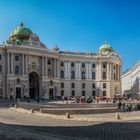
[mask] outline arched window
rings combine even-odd
[[[71,71],[71,79],[75,79],[75,72],[73,71]]]
[[[106,96],[106,90],[103,90],[103,96]]]
[[[92,72],[92,79],[94,79],[95,81],[96,77],[96,73],[94,72]]]
[[[83,71],[81,75],[82,79],[85,79],[85,72]]]
[[[60,73],[62,80],[64,77],[64,71],[60,71],[62,72]]]
[[[2,74],[2,65],[0,65],[0,74]]]
[[[106,79],[106,72],[103,72],[102,78],[105,79]]]
[[[19,74],[20,73],[19,66],[15,66],[15,74]]]

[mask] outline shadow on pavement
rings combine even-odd
[[[140,138],[140,123],[138,122],[105,122],[107,123],[102,123],[93,125],[83,126],[42,126],[36,126],[22,125],[4,124],[0,124],[0,126],[3,125],[8,126],[6,127],[12,128],[13,133],[15,133],[15,129],[26,131],[32,133],[30,134],[35,133],[40,135],[49,136],[53,136],[64,139],[78,139],[83,140],[81,139],[92,140],[139,140]],[[7,136],[3,135],[0,136],[0,137],[5,139],[2,140],[14,140],[14,138],[12,139],[8,139]],[[18,140],[21,140],[25,138],[22,138]],[[19,135],[21,134],[17,134],[15,135]],[[24,139],[27,140],[29,139]],[[32,140],[31,138],[30,140]],[[7,134],[8,136],[8,133]]]

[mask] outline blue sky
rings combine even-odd
[[[108,42],[120,55],[122,59],[123,66],[122,71],[134,65],[140,58],[140,0],[0,0],[0,42],[7,40],[9,36],[13,29],[19,25],[21,21],[24,22],[25,26],[28,27],[39,36],[42,42],[49,48],[53,48],[57,44],[61,50],[65,50],[78,51],[76,50],[84,51],[88,51],[97,52],[99,47],[105,42]]]

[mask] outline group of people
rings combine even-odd
[[[127,103],[123,101],[119,101],[118,104],[118,111],[121,112],[129,112],[133,110],[135,111],[139,111],[140,109],[140,103],[137,103],[132,105],[132,103]]]
[[[132,111],[132,104],[130,103],[126,103],[123,101],[124,102],[119,101],[118,104],[118,111],[121,112],[121,111],[124,112],[128,112]]]

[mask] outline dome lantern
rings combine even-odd
[[[102,54],[109,54],[115,51],[113,49],[108,43],[106,43],[102,45],[99,49],[99,53]]]

